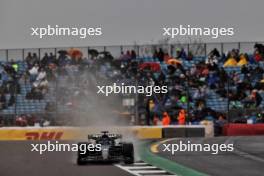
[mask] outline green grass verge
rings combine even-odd
[[[208,176],[208,175],[192,169],[165,158],[157,155],[151,152],[150,149],[150,142],[145,142],[144,144],[143,142],[140,148],[140,156],[142,160],[150,164],[158,167],[174,174],[176,174],[180,176]]]

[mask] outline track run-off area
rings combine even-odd
[[[235,137],[225,137],[203,138],[193,138],[175,139],[171,139],[161,140],[149,146],[151,153],[157,155],[153,163],[158,162],[160,167],[166,168],[168,170],[176,172],[180,175],[203,175],[224,176],[228,175],[237,176],[259,176],[263,175],[264,171],[264,136],[239,136]],[[202,144],[233,144],[234,148],[233,152],[220,152],[214,155],[208,152],[175,152],[172,156],[172,153],[163,150],[163,144],[176,144],[180,141],[187,143],[187,141],[191,141],[191,143]]]
[[[69,176],[75,175],[82,176],[92,175],[101,176],[133,176],[169,175],[196,176],[206,175],[221,176],[229,175],[236,176],[261,176],[264,172],[264,136],[251,136],[249,137],[224,137],[204,138],[164,139],[157,141],[151,141],[145,142],[140,153],[142,154],[142,158],[138,157],[136,161],[133,165],[125,165],[121,163],[111,164],[103,164],[99,163],[95,164],[89,164],[82,166],[78,166],[76,163],[77,152],[47,152],[41,155],[39,153],[31,151],[31,143],[43,143],[40,141],[0,141],[0,154],[1,158],[0,163],[0,176],[26,176],[31,175],[48,176],[56,176],[60,175]],[[193,143],[207,143],[211,144],[216,143],[233,143],[235,150],[231,152],[222,152],[216,155],[213,155],[207,152],[177,152],[173,155],[170,153],[162,151],[162,143],[170,144],[178,143],[180,140],[185,141],[189,140]]]

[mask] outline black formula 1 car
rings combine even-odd
[[[134,148],[133,143],[128,143],[122,142],[122,135],[118,134],[109,134],[108,131],[103,131],[101,132],[103,133],[99,134],[88,135],[88,142],[79,142],[78,145],[79,149],[78,150],[77,164],[79,165],[83,165],[87,163],[98,162],[123,162],[126,164],[133,164],[134,162]],[[86,149],[86,151],[83,150]]]

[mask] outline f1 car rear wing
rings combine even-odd
[[[99,138],[103,137],[103,135],[107,135],[109,138],[116,139],[122,138],[122,135],[120,134],[108,134],[108,131],[102,131],[102,134],[94,134],[88,135],[88,139],[92,139],[95,140]]]

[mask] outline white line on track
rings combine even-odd
[[[134,169],[132,170],[138,169],[136,170],[145,169],[157,169],[157,167],[153,166],[140,166],[142,167],[136,166],[122,166],[125,168]]]
[[[141,161],[139,162],[135,162],[134,164],[130,165],[120,164],[116,164],[115,166],[133,175],[138,176],[154,176],[152,175],[159,176],[176,176],[178,175],[174,175],[155,166],[151,166],[150,164]]]
[[[138,162],[140,163],[135,163],[131,166],[148,166],[149,164],[142,162]]]

